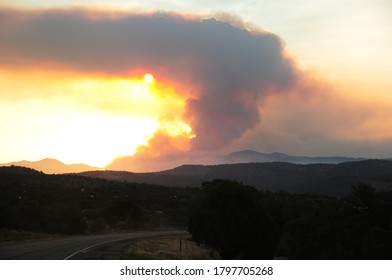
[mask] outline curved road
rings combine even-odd
[[[158,232],[140,232],[113,234],[69,237],[69,238],[50,240],[32,241],[20,243],[4,244],[0,244],[0,259],[17,260],[50,260],[73,259],[121,259],[123,251],[128,245],[136,240],[152,237],[171,235],[184,234],[184,231],[162,231]]]

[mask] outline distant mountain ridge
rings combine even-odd
[[[42,160],[36,161],[23,161],[13,162],[2,164],[0,166],[21,166],[34,169],[43,172],[47,174],[52,174],[73,173],[77,173],[94,170],[100,170],[100,168],[94,167],[88,165],[82,164],[72,164],[68,165],[61,162],[55,159],[46,158]]]
[[[305,156],[295,156],[282,153],[275,152],[271,153],[264,153],[251,150],[244,150],[235,152],[221,158],[222,161],[226,163],[238,163],[261,162],[285,162],[303,164],[326,163],[335,164],[344,162],[365,160],[365,158],[359,158],[336,156],[321,157],[319,156],[315,157]]]
[[[292,193],[308,193],[335,196],[345,196],[350,190],[350,186],[362,183],[370,184],[380,191],[384,190],[388,191],[392,190],[392,160],[358,160],[339,163],[328,163],[302,164],[278,161],[270,162],[237,163],[210,165],[184,165],[171,169],[158,172],[138,173],[123,171],[106,171],[85,165],[66,165],[56,160],[48,159],[36,162],[30,162],[26,161],[10,163],[5,166],[24,166],[31,169],[13,168],[18,172],[29,172],[33,173],[37,170],[50,174],[71,173],[75,175],[123,182],[124,181],[136,183],[181,187],[199,187],[203,182],[218,179],[224,179],[235,180],[262,190],[276,191],[284,191]],[[285,154],[273,153],[272,156],[275,160],[277,157],[286,158]],[[260,154],[246,151],[248,160],[250,155],[255,155],[257,160]],[[234,154],[237,160],[238,154]],[[7,172],[8,168],[2,171]],[[241,151],[239,155],[244,155]]]
[[[80,173],[79,175],[90,177],[149,184],[154,184],[168,186],[191,187],[199,187],[203,181],[211,181],[215,179],[226,179],[239,181],[263,190],[278,191],[286,191],[292,193],[310,193],[337,196],[344,196],[349,192],[352,185],[356,185],[360,183],[365,183],[373,185],[378,190],[392,190],[392,161],[388,160],[365,160],[361,161],[345,162],[337,164],[310,164],[306,165],[283,162],[245,163],[210,165],[185,165],[169,170],[158,172],[140,173],[136,173],[121,171],[93,171]]]
[[[364,158],[340,157],[318,157],[294,156],[276,152],[272,153],[264,153],[251,150],[244,150],[242,151],[233,152],[227,155],[217,157],[212,161],[218,164],[245,163],[262,162],[284,162],[304,164],[323,163],[339,163],[351,161],[357,161],[364,160]],[[49,174],[76,173],[95,170],[102,170],[102,168],[91,166],[84,164],[65,164],[58,160],[49,158],[48,158],[37,161],[26,161],[26,160],[14,162],[0,164],[0,166],[21,166],[30,168]],[[197,172],[195,167],[192,172]]]

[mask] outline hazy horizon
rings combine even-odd
[[[310,156],[294,155],[277,152],[267,153],[251,150],[244,150],[240,151],[234,151],[228,154],[194,159],[187,161],[182,158],[177,160],[170,161],[169,163],[159,161],[152,165],[146,169],[141,169],[133,166],[121,165],[117,168],[112,165],[101,167],[93,166],[80,163],[72,163],[68,164],[53,158],[45,158],[35,161],[29,161],[25,160],[5,163],[0,163],[0,167],[5,166],[18,166],[30,168],[49,174],[79,173],[89,171],[125,171],[135,173],[145,173],[166,171],[184,166],[211,166],[222,165],[256,163],[283,162],[297,164],[337,164],[347,162],[373,160],[392,160],[389,158],[364,158],[346,157],[337,155],[333,156]]]

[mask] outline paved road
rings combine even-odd
[[[27,242],[10,244],[4,244],[0,245],[0,259],[19,260],[50,260],[73,259],[120,259],[123,249],[129,244],[138,239],[161,236],[180,234],[184,234],[184,231],[162,231],[160,232],[140,232],[102,235],[78,236],[68,238],[52,240],[31,241]]]

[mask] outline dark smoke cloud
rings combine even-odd
[[[269,92],[289,88],[296,80],[296,70],[291,60],[286,57],[281,40],[276,35],[260,31],[255,32],[235,27],[229,23],[197,17],[192,18],[170,13],[132,14],[73,9],[67,10],[23,11],[2,9],[0,13],[1,22],[0,35],[0,60],[5,67],[45,67],[49,65],[68,68],[83,72],[97,72],[109,75],[125,75],[133,69],[147,69],[167,79],[183,84],[187,90],[183,93],[188,98],[184,119],[189,122],[197,136],[191,145],[195,149],[212,149],[228,144],[256,126],[260,121],[259,100]]]

